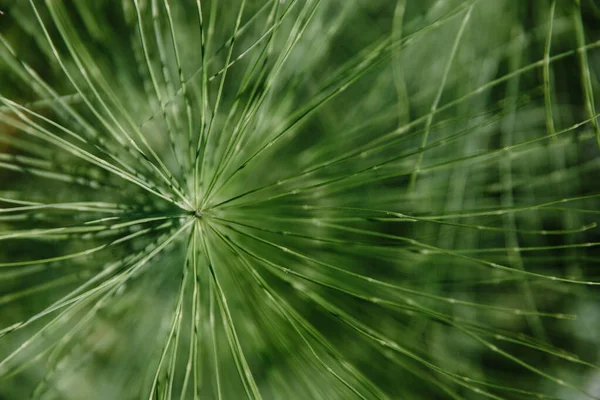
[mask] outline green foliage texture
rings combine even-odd
[[[600,104],[600,10],[597,0],[0,0],[0,399],[298,399],[600,399],[600,234],[600,125],[596,104]]]

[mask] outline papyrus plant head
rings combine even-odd
[[[0,15],[0,399],[458,399],[599,398],[600,320],[599,264],[600,160],[599,142],[600,10],[593,0],[1,0]]]

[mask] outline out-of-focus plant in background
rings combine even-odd
[[[600,210],[600,130],[598,117],[600,64],[600,8],[595,0],[234,0],[2,0],[0,20],[0,399],[200,399],[353,399],[599,398],[600,257],[597,221]]]

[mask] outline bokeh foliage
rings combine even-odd
[[[5,0],[0,3],[0,235],[0,399],[256,398],[277,399],[600,398],[599,290],[600,131],[597,111],[600,70],[600,11],[595,0],[234,0]]]

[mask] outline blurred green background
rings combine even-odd
[[[600,68],[600,10],[595,0],[397,0],[196,1],[192,0],[0,0],[0,29],[0,399],[260,398],[297,399],[600,398],[599,284],[600,132],[597,111]]]

